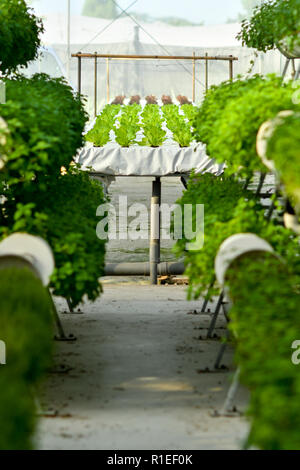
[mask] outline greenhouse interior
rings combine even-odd
[[[0,0],[0,182],[1,186],[0,269],[0,451],[99,451],[100,464],[142,468],[152,465],[201,465],[202,451],[257,451],[300,450],[300,0],[187,0],[183,3],[176,0]]]

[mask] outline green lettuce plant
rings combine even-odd
[[[140,129],[139,119],[139,113],[141,110],[141,106],[137,104],[133,104],[122,109],[121,115],[119,119],[119,126],[114,125],[113,129],[116,137],[116,141],[120,146],[124,147],[128,147],[136,142],[136,137],[137,133]]]
[[[143,146],[159,147],[163,144],[166,138],[166,132],[162,128],[163,123],[164,121],[160,114],[158,105],[152,104],[147,104],[144,109],[141,115],[142,119],[142,127],[144,138],[139,144]]]
[[[164,105],[162,109],[163,114],[165,118],[168,129],[173,133],[173,138],[181,147],[185,147],[189,146],[194,139],[189,122],[186,122],[185,117],[179,114],[179,108],[175,105]]]

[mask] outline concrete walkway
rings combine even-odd
[[[117,280],[104,280],[104,294],[96,303],[82,306],[83,314],[61,314],[66,331],[74,333],[78,338],[75,343],[56,343],[55,364],[72,368],[69,372],[50,374],[41,394],[41,401],[44,409],[52,409],[57,417],[46,417],[41,419],[36,439],[38,449],[101,449],[114,450],[167,449],[171,450],[216,449],[238,449],[246,435],[248,426],[244,418],[214,418],[209,414],[215,409],[220,409],[226,394],[234,369],[232,365],[232,349],[228,349],[223,362],[231,369],[212,373],[204,372],[207,367],[212,368],[219,345],[219,340],[204,340],[198,338],[205,335],[210,316],[192,312],[200,309],[200,302],[186,302],[185,286],[149,286],[145,280],[136,279],[132,282],[121,282]],[[248,396],[242,388],[237,397],[238,408],[244,409]],[[217,333],[224,334],[224,319],[220,318]],[[65,307],[64,301],[57,298],[57,304],[61,313]]]

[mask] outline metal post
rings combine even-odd
[[[291,73],[292,80],[294,80],[296,75],[296,72],[295,59],[292,59],[292,75]]]
[[[94,115],[96,118],[97,114],[97,56],[97,52],[95,52],[94,67]]]
[[[150,267],[150,280],[151,284],[156,285],[157,283],[158,265],[160,258],[160,214],[161,192],[161,184],[160,177],[156,177],[152,184],[151,210],[150,231],[150,251],[149,255]]]
[[[239,385],[240,369],[239,367],[235,372],[234,377],[232,383],[229,389],[222,409],[220,415],[225,415],[229,413],[232,413],[236,411],[236,407],[234,406],[234,402]]]
[[[78,93],[81,94],[81,58],[82,57],[78,56]],[[77,53],[80,54],[81,54],[81,52]]]
[[[208,60],[206,57],[205,62],[205,89],[207,92],[208,88]],[[206,53],[205,56],[208,57],[208,53]]]
[[[215,328],[216,323],[219,313],[221,309],[224,297],[224,292],[222,291],[218,299],[217,305],[210,324],[207,335],[207,338],[212,338],[213,332]]]
[[[193,68],[192,85],[192,101],[195,102],[195,52],[193,52]]]
[[[109,72],[109,60],[107,57],[106,61],[106,65],[107,79],[107,103],[109,103],[110,97],[110,89]]]
[[[289,64],[291,59],[288,59],[287,57],[286,61],[282,74],[282,78],[284,78],[286,74]]]

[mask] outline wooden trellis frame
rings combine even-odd
[[[111,54],[85,53],[79,52],[71,56],[78,59],[78,92],[81,93],[82,77],[82,59],[94,59],[94,112],[96,117],[97,111],[97,59],[99,58],[106,59],[106,82],[107,100],[109,103],[110,87],[110,77],[109,60],[174,60],[178,61],[183,60],[187,61],[188,60],[192,61],[192,99],[195,100],[196,65],[196,61],[205,61],[205,89],[207,90],[209,86],[209,76],[208,61],[227,61],[229,65],[229,79],[233,80],[233,63],[239,59],[231,55],[227,56],[209,56],[207,52],[204,56],[197,56],[194,52],[192,56],[178,56],[156,55],[137,55]]]

